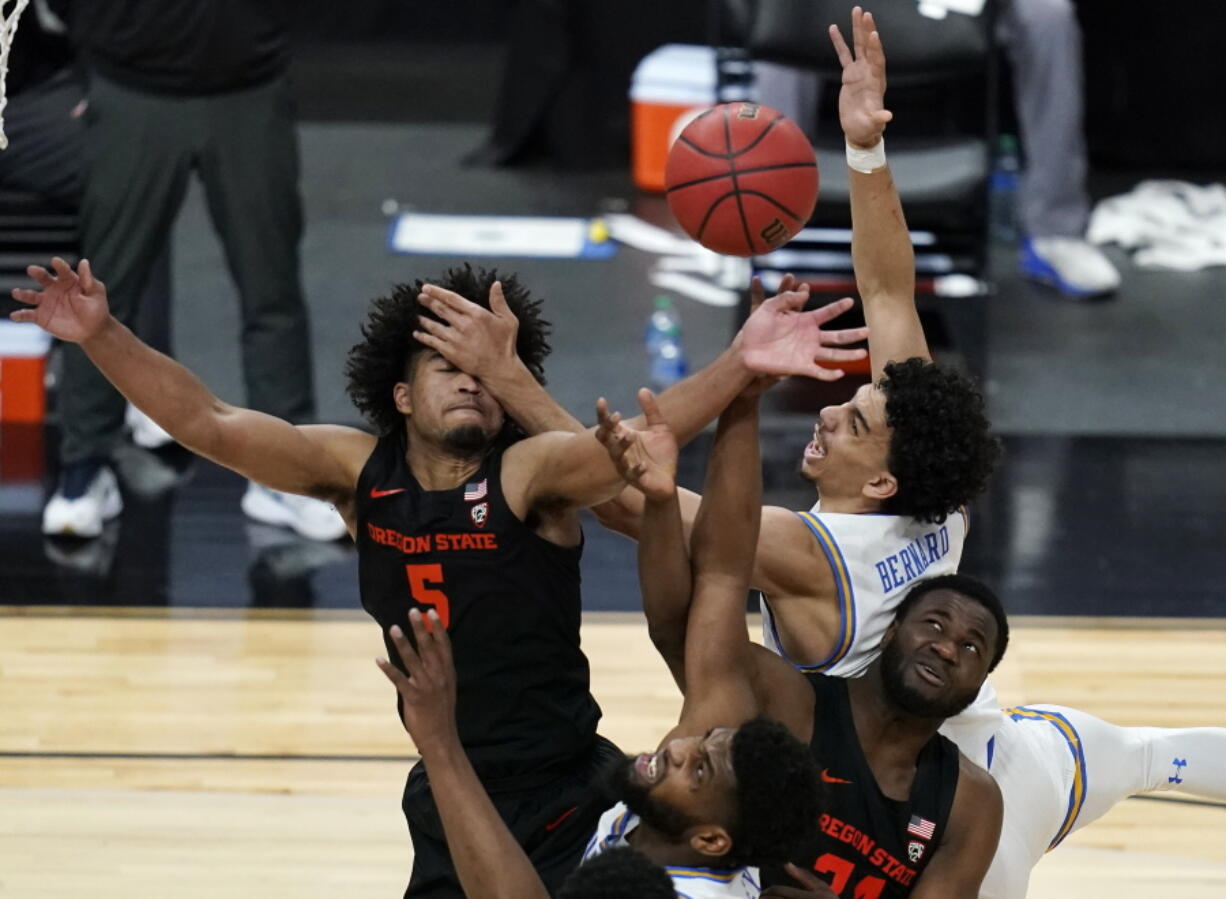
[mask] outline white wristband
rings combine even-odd
[[[846,147],[846,157],[848,166],[853,170],[863,173],[869,173],[886,166],[886,160],[883,138],[879,138],[878,142],[870,149],[862,149],[854,147],[847,142]]]

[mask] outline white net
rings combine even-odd
[[[6,82],[9,52],[16,33],[20,16],[28,4],[28,0],[0,0],[0,150],[6,149],[9,141],[4,133],[3,111],[7,104]]]

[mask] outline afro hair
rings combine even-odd
[[[737,822],[731,833],[734,848],[720,864],[727,866],[783,864],[815,833],[822,797],[818,768],[810,748],[779,722],[759,717],[744,723],[733,737],[731,751],[737,786]]]
[[[426,282],[452,291],[485,308],[489,308],[489,291],[495,281],[500,281],[507,304],[518,320],[516,351],[520,358],[539,383],[544,383],[543,363],[550,351],[548,340],[551,325],[539,316],[541,300],[533,298],[514,275],[500,275],[496,270],[474,269],[467,262],[463,267],[450,269],[441,279],[395,285],[390,295],[372,300],[366,322],[361,327],[363,339],[350,350],[346,365],[347,391],[354,404],[380,436],[391,434],[402,425],[404,418],[396,408],[393,396],[394,386],[408,377],[417,354],[427,348],[412,337],[422,315],[438,322],[439,318],[418,302],[418,296]],[[511,439],[522,435],[509,419],[504,437]]]
[[[569,875],[557,895],[557,899],[676,899],[677,894],[670,877],[661,867],[641,853],[629,847],[614,847],[585,862]]]
[[[898,481],[898,491],[883,504],[882,512],[938,523],[968,503],[984,489],[1000,455],[1000,443],[989,434],[982,395],[969,379],[948,367],[917,358],[887,364],[878,385],[886,396],[886,420],[892,430],[887,467]]]

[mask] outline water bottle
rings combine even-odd
[[[1013,135],[1006,134],[999,137],[994,168],[991,174],[989,189],[989,229],[992,239],[1000,243],[1015,243],[1019,235],[1017,212],[1017,198],[1021,175],[1021,165],[1017,140]]]
[[[680,319],[670,297],[662,295],[655,298],[653,311],[648,320],[645,335],[649,382],[652,389],[658,392],[685,378],[687,368],[682,345]]]

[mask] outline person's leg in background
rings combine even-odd
[[[1090,206],[1086,188],[1087,156],[1084,132],[1084,80],[1082,62],[1082,35],[1071,0],[1005,0],[1001,6],[998,37],[1012,64],[1015,103],[1027,165],[1019,194],[1020,225],[1026,236],[1022,251],[1022,272],[1071,295],[1092,296],[1108,293],[1119,287],[1119,274],[1102,252],[1084,239]]]
[[[302,291],[300,269],[300,240],[303,231],[297,134],[288,82],[283,76],[264,86],[203,99],[207,109],[207,130],[199,167],[208,207],[240,296],[242,317],[242,363],[249,407],[297,424],[314,422],[316,412],[308,314]],[[334,540],[346,534],[345,524],[333,508],[317,500],[280,493],[252,484],[243,499],[243,510],[258,521],[290,527],[303,536],[319,540]]]
[[[155,260],[165,252],[169,231],[184,197],[191,164],[192,116],[187,102],[130,91],[95,76],[90,89],[84,157],[86,174],[80,213],[81,251],[107,286],[113,316],[130,327],[136,324]],[[126,401],[101,375],[77,345],[64,345],[58,403],[61,433],[59,482],[43,513],[43,533],[96,537],[104,520],[118,514],[122,506],[108,459],[123,431]]]

